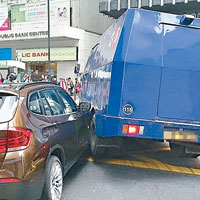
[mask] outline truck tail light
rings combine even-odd
[[[15,128],[13,129],[9,129],[8,131],[7,138],[1,139],[0,140],[0,153],[3,153],[8,152],[21,150],[25,149],[29,146],[32,136],[32,132],[26,129],[19,128]]]
[[[143,134],[144,130],[144,126],[140,126],[133,124],[126,125],[128,124],[124,125],[123,124],[123,128],[122,132],[125,134],[132,135]]]

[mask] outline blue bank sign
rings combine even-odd
[[[0,48],[0,60],[12,60],[12,49],[10,48]]]

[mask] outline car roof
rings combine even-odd
[[[60,86],[56,84],[58,83],[51,82],[47,82],[37,81],[39,82],[25,83],[15,83],[1,84],[0,87],[0,92],[5,92],[10,93],[10,92],[17,95],[22,96],[26,96],[27,94],[28,93],[32,91],[44,88],[57,87],[59,87]]]

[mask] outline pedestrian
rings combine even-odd
[[[42,74],[40,79],[38,80],[42,81],[45,81],[45,76],[46,75]]]
[[[57,83],[57,79],[56,76],[52,76],[50,79],[51,82]]]
[[[77,100],[76,97],[78,96],[79,97],[81,91],[82,91],[80,82],[79,82],[77,78],[75,80],[75,84],[74,97],[75,102]]]
[[[25,73],[22,79],[22,81],[28,83],[28,74]]]
[[[10,74],[7,74],[6,79],[3,83],[13,83],[14,80],[16,80],[16,74],[12,73],[8,73]]]
[[[65,79],[60,78],[59,84],[60,86],[61,87],[65,90],[67,90],[67,85]]]
[[[32,78],[29,74],[28,77],[28,83],[34,82],[32,80]]]
[[[73,80],[72,82],[71,78],[70,76],[67,80],[67,89],[69,94],[72,95],[73,95],[73,91],[74,87]]]
[[[48,82],[47,81],[49,80],[48,75],[44,75],[44,81]]]
[[[1,73],[0,74],[0,83],[1,85],[4,81],[4,79]]]

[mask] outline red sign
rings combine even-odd
[[[4,7],[6,8],[0,8],[0,31],[4,31],[9,30],[9,26],[8,13],[8,7]]]

